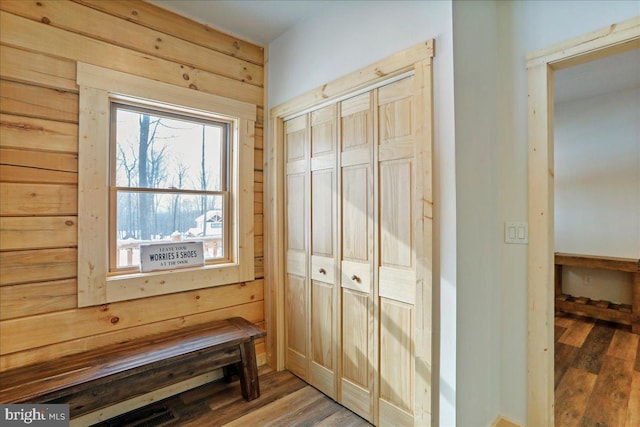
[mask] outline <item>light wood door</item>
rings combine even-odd
[[[308,142],[309,138],[307,115],[285,122],[284,127],[285,137],[286,181],[286,261],[285,311],[286,365],[289,370],[304,379],[308,379],[309,332],[309,295],[310,287],[308,275],[308,232],[309,156]]]
[[[410,77],[377,89],[378,119],[377,170],[379,186],[378,197],[378,232],[379,240],[378,289],[380,341],[379,346],[379,425],[413,425],[414,418],[415,348],[415,337],[414,324],[416,285],[415,216],[414,212],[416,179],[415,162],[416,121],[414,91],[414,78]]]
[[[341,102],[340,108],[341,126],[340,150],[341,182],[341,268],[340,281],[342,292],[342,334],[340,403],[369,421],[374,421],[375,413],[376,329],[375,325],[374,276],[374,182],[373,172],[374,124],[373,91]]]
[[[409,426],[426,424],[430,418],[430,352],[432,208],[431,200],[430,95],[430,64],[426,62],[416,69],[416,74],[311,112],[285,122],[287,246],[286,311],[286,365],[288,369],[359,415],[377,425]]]
[[[336,105],[334,104],[310,113],[311,134],[310,149],[311,208],[310,227],[311,246],[310,273],[311,283],[310,316],[310,328],[311,332],[310,347],[309,383],[330,397],[337,399],[337,378],[339,331],[339,296],[337,282],[337,181],[336,170],[337,162]]]

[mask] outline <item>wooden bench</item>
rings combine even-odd
[[[222,368],[227,381],[233,373],[238,373],[243,397],[248,401],[260,396],[255,349],[255,340],[265,336],[265,331],[242,318],[237,317],[181,329],[58,358],[45,362],[10,370],[0,373],[0,403],[61,403],[70,405],[70,417],[74,419],[110,406],[186,380],[195,376]]]
[[[563,253],[555,253],[555,284],[556,310],[624,324],[631,325],[633,332],[640,334],[640,259],[606,257]],[[573,297],[562,293],[562,274],[563,266],[569,266],[620,271],[629,273],[632,277],[632,305],[616,304],[605,301],[594,301],[587,298]]]

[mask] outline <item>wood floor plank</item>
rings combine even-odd
[[[569,368],[558,386],[556,390],[555,421],[557,426],[570,427],[579,426],[585,412],[587,403],[595,385],[597,379],[597,375],[579,369]]]
[[[631,392],[629,398],[627,416],[625,427],[635,427],[640,426],[640,372],[634,372],[632,382],[631,388]]]
[[[175,418],[164,427],[203,427],[228,426],[267,427],[271,426],[322,427],[371,427],[369,423],[323,394],[287,371],[276,372],[264,367],[259,370],[261,397],[248,402],[242,398],[239,381],[237,379],[228,384],[221,380],[204,385],[104,422],[94,427],[118,427],[138,425],[143,422],[150,426],[151,421],[141,421],[145,417],[154,414],[167,412]]]
[[[299,405],[281,413],[277,412],[278,415],[272,419],[266,418],[269,421],[260,423],[265,427],[276,427],[283,426],[308,427],[315,426],[318,420],[324,419],[339,411],[342,407],[331,399],[314,389],[313,397],[302,400]],[[251,424],[240,423],[233,426],[242,427]]]
[[[230,385],[238,388],[230,389],[229,393],[239,396],[237,400],[233,399],[227,404],[223,406],[218,405],[217,400],[219,396],[213,395],[209,396],[204,399],[188,406],[199,405],[206,408],[206,413],[180,425],[182,426],[195,427],[207,426],[208,427],[220,426],[259,409],[292,393],[307,386],[307,384],[286,370],[281,372],[272,372],[259,377],[260,383],[261,396],[249,402],[244,401],[241,397],[239,383],[236,381]],[[189,408],[180,409],[181,411],[188,412]]]
[[[565,313],[560,313],[555,316],[555,325],[558,326],[565,328],[569,328],[574,322],[575,318]]]
[[[568,345],[560,343],[556,343],[555,348],[554,380],[554,387],[556,390],[558,386],[568,369],[573,363],[575,358],[578,353],[578,348]]]
[[[572,364],[572,367],[585,370],[594,374],[599,374],[604,358],[616,329],[610,322],[598,321],[591,331],[589,335],[576,355]]]
[[[634,370],[640,372],[640,343],[639,341],[636,353],[636,360]]]
[[[567,329],[566,327],[558,326],[560,325],[555,325],[554,328],[554,342],[557,343],[559,339]]]
[[[580,427],[611,427],[610,425],[599,422],[597,422],[587,417],[583,417]],[[555,424],[559,427],[561,427],[561,425],[557,424]]]
[[[630,361],[635,362],[640,336],[631,332],[620,329],[615,331],[615,332],[607,352],[607,355]]]
[[[594,326],[594,321],[590,320],[586,320],[584,321],[576,321],[570,326],[566,330],[559,339],[558,342],[576,347],[581,347]]]
[[[240,427],[261,425],[265,427],[269,425],[289,425],[280,422],[280,418],[286,416],[291,413],[296,413],[303,407],[309,404],[314,404],[324,397],[318,393],[312,386],[307,386],[301,389],[267,405],[258,410],[254,411],[223,425],[226,427]]]
[[[371,424],[365,420],[354,413],[344,408],[342,408],[337,412],[314,425],[316,427],[364,427],[371,426]]]
[[[631,391],[631,387],[633,368],[633,362],[623,360],[610,356],[605,356],[602,367],[598,375],[595,387],[589,399],[588,405],[584,415],[592,420],[612,426],[623,426],[627,417],[628,403]]]

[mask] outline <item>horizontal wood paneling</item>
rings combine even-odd
[[[124,72],[206,92],[259,105],[263,103],[263,91],[260,87],[177,63],[67,31],[2,11],[0,15],[0,25],[3,29],[3,42],[11,46],[43,52],[66,59],[84,62]],[[82,19],[81,15],[74,19]]]
[[[74,248],[62,248],[60,249],[52,249],[6,252],[0,252],[0,286],[5,285],[71,278],[76,277],[77,273],[77,250]]]
[[[30,217],[26,218],[14,217],[0,217],[0,233],[2,237],[0,240],[0,250],[13,250],[47,248],[68,247],[76,246],[77,240],[77,217],[73,216],[63,216],[59,217]]]
[[[262,148],[263,144],[263,49],[141,1],[10,1],[0,3],[0,26],[3,30],[0,55],[0,370],[48,360],[52,354],[59,356],[218,319],[239,316],[264,325],[263,174]],[[82,309],[77,309],[77,274],[78,90],[76,83],[76,60],[180,86],[257,104],[254,179],[255,281],[135,300]],[[256,347],[264,353],[264,344]]]
[[[0,112],[5,113],[10,113],[30,117],[76,123],[78,122],[78,94],[34,86],[3,80],[0,83]]]
[[[71,92],[78,92],[76,81],[76,65],[74,61],[66,60],[52,57],[47,55],[15,48],[8,46],[4,46],[0,52],[0,73],[5,79],[28,83],[33,83],[47,87],[51,87],[65,89]]]
[[[73,185],[39,184],[5,183],[0,188],[0,216],[32,216],[55,215],[77,215],[77,187]]]
[[[3,165],[7,165],[25,167],[36,169],[60,171],[77,173],[78,167],[77,155],[72,154],[49,152],[37,152],[28,150],[6,149],[0,149],[0,161]],[[37,173],[37,171],[32,171],[32,173]]]
[[[23,350],[41,345],[47,345],[62,341],[66,341],[147,324],[173,318],[196,314],[263,299],[263,281],[259,280],[242,284],[237,284],[167,295],[52,313],[24,318],[10,320],[0,323],[0,355]],[[56,324],[55,333],[48,327]]]
[[[75,172],[69,172],[32,168],[25,166],[0,165],[0,182],[13,182],[62,183],[77,184],[78,180],[78,174]],[[0,150],[0,162],[4,160],[2,157],[3,154]],[[37,155],[35,152],[33,155]]]
[[[259,86],[263,86],[263,71],[261,66],[195,44],[165,33],[142,26],[115,16],[108,15],[76,3],[53,0],[28,1],[20,0],[3,0],[0,9],[50,26],[67,30],[116,45],[176,62],[244,82]]]
[[[199,324],[209,321],[241,316],[255,323],[259,323],[264,317],[264,301],[246,302],[245,303],[207,312],[167,319],[162,321],[143,325],[132,328],[111,331],[66,342],[62,342],[0,356],[0,369],[4,370],[48,360],[52,354],[59,356],[76,353],[87,349],[107,346],[113,343],[131,340],[161,332]]]
[[[263,66],[264,58],[263,48],[218,31],[209,27],[168,11],[160,9],[140,0],[112,0],[108,1],[98,0],[74,0],[77,2],[142,25],[187,40],[200,45]]]
[[[0,287],[0,320],[15,318],[19,317],[70,309],[76,307],[77,293],[77,283],[75,278],[65,280],[27,284],[7,286]]]
[[[38,150],[55,151],[64,153],[77,154],[78,150],[78,126],[74,124],[7,114],[0,114],[0,147],[5,148],[12,148]],[[3,48],[0,52],[4,52]]]

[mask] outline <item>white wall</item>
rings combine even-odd
[[[555,104],[555,250],[559,252],[633,258],[640,258],[640,88]],[[581,269],[565,267],[563,273],[563,292],[573,295],[606,300],[618,303],[631,304],[631,281],[628,274],[603,270]],[[587,286],[584,282],[585,275],[591,276],[593,285]]]
[[[457,425],[468,427],[490,426],[499,414],[500,400],[500,350],[499,263],[500,243],[502,235],[499,223],[499,197],[498,188],[499,158],[498,61],[498,34],[496,1],[453,1],[454,78],[455,106],[457,243]]]
[[[434,212],[434,311],[436,315],[434,327],[434,381],[441,394],[434,396],[441,426],[456,426],[456,202],[453,95],[452,10],[450,1],[340,1],[311,19],[300,23],[269,45],[268,96],[270,107],[274,106],[392,54],[432,38],[436,41],[436,54],[434,61],[435,144],[434,149],[434,199],[436,208]],[[469,358],[473,355],[462,355]]]
[[[640,15],[640,4],[634,1],[515,1],[511,2],[498,2],[499,34],[499,68],[500,85],[499,94],[501,127],[500,142],[500,221],[527,219],[527,75],[525,65],[525,55],[530,52],[573,37]],[[527,376],[527,246],[502,244],[500,261],[501,307],[501,413],[506,416],[524,425],[526,420]]]

